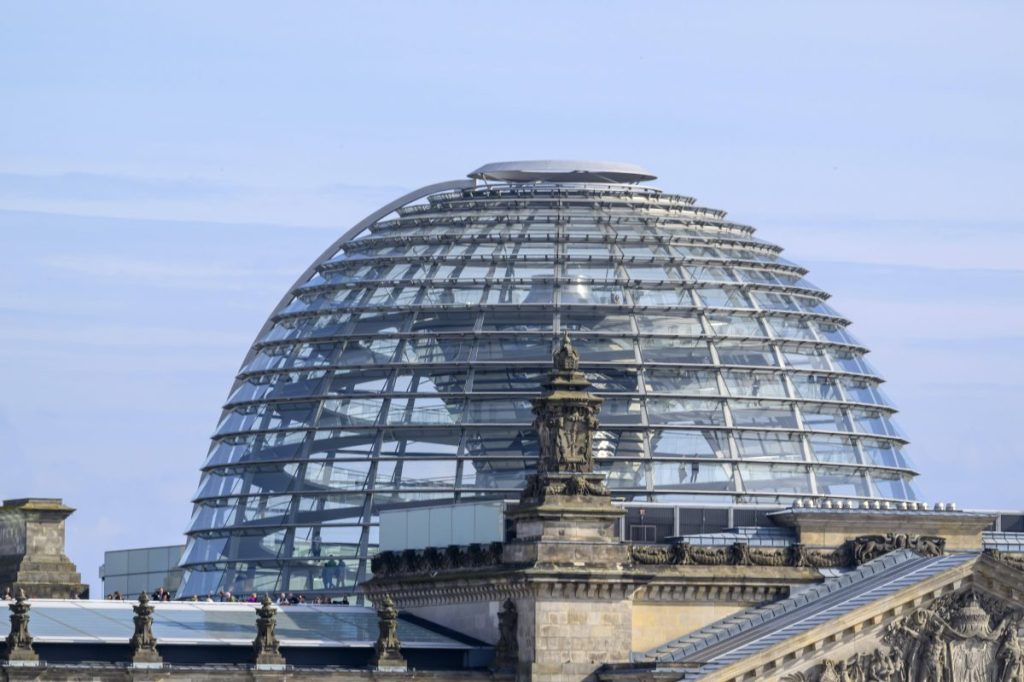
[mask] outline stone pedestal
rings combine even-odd
[[[5,501],[0,508],[0,592],[9,587],[14,591],[22,588],[32,598],[63,598],[88,597],[88,590],[75,566],[65,554],[65,519],[75,510],[58,499],[18,499]]]
[[[621,569],[627,558],[627,548],[618,540],[618,526],[623,513],[606,495],[547,495],[541,502],[516,505],[507,514],[515,523],[517,538],[504,547],[503,564],[531,566],[522,575],[528,587],[526,595],[516,600],[519,665],[516,679],[534,682],[578,682],[591,678],[595,671],[608,661],[629,661],[632,645],[632,613],[629,588],[621,579]],[[600,478],[590,473],[588,479]]]
[[[621,509],[612,505],[609,496],[549,495],[539,504],[521,504],[510,506],[505,516],[515,523],[516,539],[505,545],[501,562],[508,564],[530,563],[536,565],[569,567],[578,566],[617,568],[627,560],[627,548],[619,540],[618,534],[620,521],[625,512]]]

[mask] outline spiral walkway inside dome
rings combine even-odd
[[[377,543],[379,512],[424,503],[516,498],[538,455],[529,400],[538,394],[559,336],[568,329],[596,393],[603,398],[594,457],[617,501],[632,503],[731,507],[740,504],[784,505],[806,496],[846,501],[915,499],[902,436],[862,345],[847,332],[848,321],[827,304],[829,296],[805,279],[806,270],[780,256],[781,248],[756,238],[752,227],[727,221],[723,211],[698,206],[693,199],[639,184],[656,176],[632,164],[543,161],[487,164],[463,180],[439,183],[401,197],[352,228],[319,257],[274,310],[239,370],[204,463],[188,533],[182,596],[221,590],[345,592],[365,576]]]

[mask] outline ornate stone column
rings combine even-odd
[[[400,653],[400,641],[397,635],[397,623],[398,613],[390,596],[384,594],[377,609],[379,633],[375,646],[375,654],[371,662],[374,670],[382,672],[405,672],[407,668],[407,663]]]
[[[153,615],[154,609],[146,592],[139,594],[138,604],[133,607],[134,615],[134,633],[129,642],[132,649],[132,667],[143,668],[162,667],[162,657],[158,654],[156,646],[157,641],[152,632]]]
[[[4,658],[9,666],[25,666],[38,665],[39,659],[32,646],[33,639],[29,633],[28,627],[30,606],[27,600],[24,590],[20,588],[15,601],[9,605],[11,613],[10,617],[11,629],[6,639],[6,649]]]
[[[257,670],[284,670],[286,662],[279,649],[280,643],[275,634],[276,624],[276,611],[269,596],[265,594],[259,606],[256,610],[257,616],[257,635],[253,642],[254,654],[254,660]]]
[[[545,384],[542,396],[532,402],[540,447],[537,473],[530,477],[518,504],[509,507],[506,516],[515,523],[516,539],[504,546],[502,564],[532,567],[526,577],[527,596],[517,598],[517,679],[535,682],[586,680],[604,663],[629,660],[632,642],[632,625],[629,588],[621,581],[621,567],[627,560],[627,547],[620,542],[618,528],[624,510],[613,505],[602,474],[594,472],[592,442],[602,399],[591,393],[589,382],[579,368],[580,357],[566,334],[553,358],[554,368]]]

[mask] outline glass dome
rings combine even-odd
[[[635,166],[573,162],[522,162],[485,165],[466,180],[435,184],[400,198],[356,225],[312,264],[271,315],[246,357],[226,405],[204,465],[189,529],[182,596],[216,591],[347,590],[364,577],[376,544],[380,510],[437,501],[515,498],[534,464],[537,449],[530,404],[551,365],[551,353],[563,330],[569,330],[593,389],[604,399],[595,446],[596,464],[618,500],[697,505],[747,503],[786,504],[796,498],[911,500],[913,475],[879,380],[825,293],[804,279],[805,270],[780,256],[781,248],[753,237],[754,228],[726,221],[724,211],[697,206],[693,199],[637,184],[655,177]]]

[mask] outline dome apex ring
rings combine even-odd
[[[570,183],[635,183],[653,180],[658,176],[636,165],[617,162],[565,160],[535,160],[488,163],[467,175],[471,178],[481,180],[490,180],[517,183],[549,182]]]

